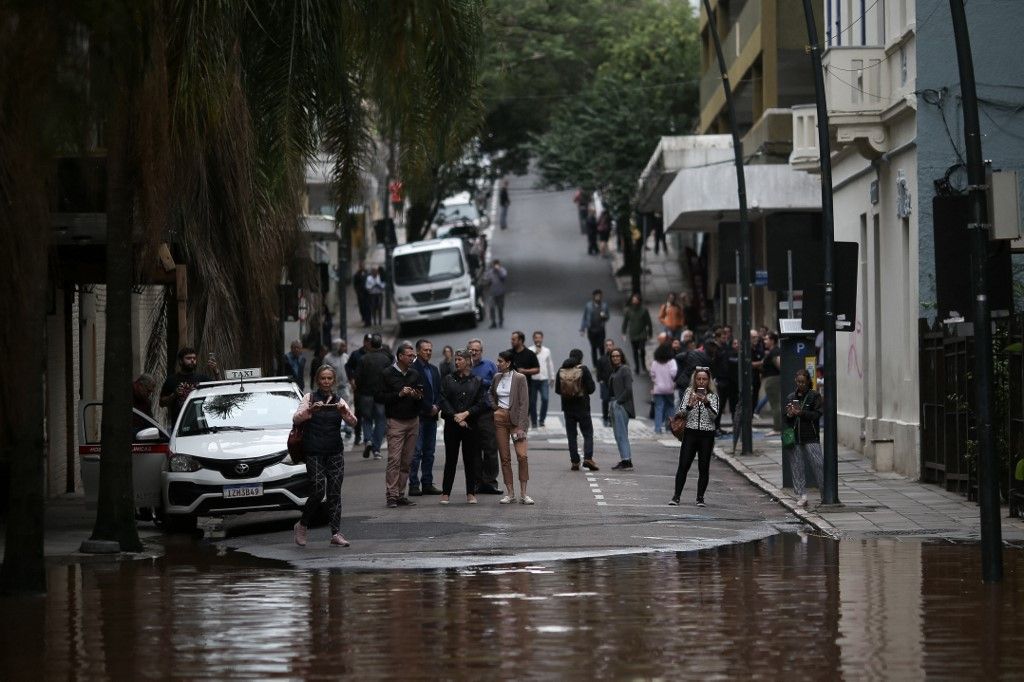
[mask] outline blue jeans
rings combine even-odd
[[[364,443],[371,446],[373,453],[379,453],[386,431],[386,421],[384,405],[373,400],[372,396],[359,396],[358,406],[361,412],[360,417],[362,426]]]
[[[410,468],[409,481],[410,486],[419,485],[421,480],[423,486],[432,486],[432,470],[436,449],[437,419],[421,417],[418,439]],[[422,464],[422,476],[419,475]]]
[[[542,380],[534,379],[531,383],[529,410],[530,421],[533,426],[538,425],[538,395],[540,405],[539,418],[539,422],[545,422],[549,404],[549,384],[548,380]]]
[[[674,412],[674,394],[653,394],[655,412],[654,425],[655,433],[661,433],[666,425],[668,420]]]
[[[631,451],[628,436],[628,423],[630,418],[624,407],[613,400],[611,404],[611,411],[613,422],[613,431],[620,458],[623,460],[631,460]]]

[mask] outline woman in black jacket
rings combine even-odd
[[[698,460],[698,481],[696,503],[698,507],[705,507],[704,497],[709,481],[709,471],[715,436],[715,420],[720,408],[719,399],[708,367],[696,367],[689,386],[685,391],[678,410],[686,414],[686,425],[680,450],[673,497],[669,504],[676,507],[679,503],[682,491],[685,485],[687,475],[695,456]]]
[[[807,369],[799,369],[795,376],[796,390],[788,396],[785,408],[786,427],[794,429],[795,442],[793,446],[784,448],[785,454],[789,459],[794,491],[799,498],[797,504],[802,507],[807,506],[805,474],[805,462],[810,462],[820,492],[823,488],[823,457],[818,434],[818,422],[821,416],[821,396],[811,388],[811,376]]]
[[[294,526],[294,541],[301,546],[306,546],[308,526],[326,502],[332,536],[330,540],[331,545],[348,547],[350,543],[340,534],[341,500],[341,489],[344,477],[343,443],[341,433],[341,425],[343,420],[351,425],[355,423],[355,417],[347,403],[334,392],[336,373],[332,366],[323,364],[313,377],[315,391],[305,395],[293,417],[293,425],[303,425],[302,446],[306,456],[307,472],[313,483],[313,490],[307,498],[301,518]]]
[[[440,413],[445,421],[443,434],[445,450],[445,461],[440,505],[449,505],[461,446],[466,483],[467,501],[470,505],[478,503],[475,494],[482,464],[480,434],[477,423],[478,416],[490,410],[486,397],[486,391],[480,378],[471,373],[472,357],[468,351],[460,350],[455,353],[454,360],[455,371],[443,379],[440,400]]]

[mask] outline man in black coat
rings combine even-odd
[[[561,396],[572,471],[577,471],[581,468],[577,442],[577,425],[583,436],[584,448],[583,467],[593,471],[600,470],[593,458],[593,427],[590,409],[590,395],[594,393],[596,386],[590,370],[582,364],[583,352],[579,349],[572,349],[557,374],[555,385],[556,393]]]

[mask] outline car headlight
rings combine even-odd
[[[202,468],[200,464],[194,457],[184,454],[173,454],[169,460],[169,471],[177,473],[189,473],[197,471]]]

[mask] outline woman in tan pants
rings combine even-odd
[[[510,439],[516,452],[520,485],[520,495],[519,500],[522,504],[531,505],[535,502],[526,494],[528,478],[527,441],[527,430],[530,424],[528,411],[529,405],[528,387],[526,377],[512,367],[513,354],[509,351],[502,351],[498,356],[496,363],[498,371],[494,376],[490,388],[490,398],[494,411],[494,424],[502,471],[507,493],[500,501],[502,505],[516,502],[514,490],[510,446]]]

